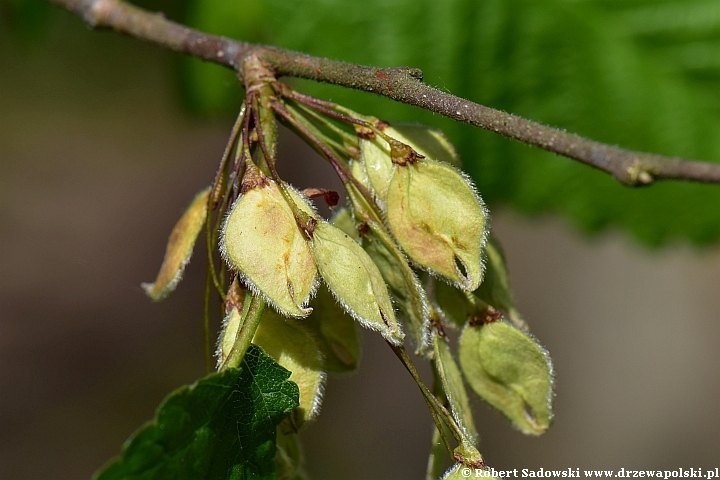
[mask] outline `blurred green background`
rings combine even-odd
[[[155,277],[171,227],[195,193],[210,182],[243,93],[231,73],[109,32],[90,32],[79,19],[39,0],[0,0],[0,362],[0,479],[87,478],[118,449],[170,390],[204,375],[202,319],[203,263],[198,253],[177,293],[164,303],[152,305],[138,285]],[[719,375],[720,256],[714,246],[720,234],[720,188],[666,183],[648,189],[626,190],[592,169],[383,99],[296,81],[297,88],[390,120],[422,121],[442,127],[456,143],[493,215],[493,229],[505,247],[519,306],[542,344],[550,350],[557,370],[556,423],[539,439],[525,438],[478,401],[475,409],[485,457],[494,468],[715,468],[720,457]],[[486,104],[623,146],[708,160],[719,160],[720,3],[713,1],[491,1],[335,1],[155,0],[142,5],[210,31],[353,61],[385,66],[410,65],[424,68],[428,83]],[[320,420],[303,433],[309,473],[316,479],[422,479],[432,426],[418,391],[387,347],[373,335],[366,335],[363,363],[357,375],[330,379]],[[339,187],[326,165],[286,131],[281,140],[281,173],[300,187]]]

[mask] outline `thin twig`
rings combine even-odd
[[[333,110],[337,105],[332,104],[329,102],[315,102],[313,98],[306,95],[299,94],[289,89],[285,89],[282,95],[293,100],[307,107],[315,110],[328,116],[347,123],[368,127],[373,127],[370,123],[361,119],[352,117],[343,113]],[[328,103],[333,106],[327,106]]]
[[[183,53],[235,69],[242,79],[243,60],[252,54],[266,62],[276,76],[285,76],[309,79],[374,93],[431,111],[576,160],[606,172],[624,184],[633,186],[650,184],[657,180],[672,179],[711,183],[720,183],[720,164],[696,161],[632,151],[594,141],[475,103],[423,84],[421,70],[407,67],[389,68],[376,68],[321,58],[277,48],[250,44],[203,33],[168,20],[161,14],[149,12],[119,0],[47,0],[79,14],[91,27],[108,28]]]
[[[330,148],[322,142],[304,125],[288,111],[286,107],[278,102],[271,102],[272,107],[278,115],[305,136],[331,164],[342,182],[347,184],[352,175],[344,164]]]
[[[381,214],[378,206],[373,200],[372,196],[369,191],[350,171],[346,163],[339,159],[329,146],[320,141],[311,129],[317,129],[311,124],[305,124],[299,119],[302,117],[296,117],[282,104],[276,101],[271,103],[271,105],[278,115],[294,128],[308,140],[310,145],[318,151],[332,166],[341,181],[346,187],[349,195],[350,193],[348,187],[350,185],[356,189],[358,193],[365,201],[377,218],[381,218]]]
[[[213,255],[215,239],[219,224],[217,223],[212,227],[212,219],[213,213],[217,208],[221,198],[225,176],[226,166],[234,146],[236,146],[240,128],[244,121],[246,107],[245,103],[243,103],[227,143],[211,187],[211,194],[208,198],[208,206],[205,224],[206,240],[206,246],[208,265],[208,270],[213,283],[220,295],[223,295],[223,288],[215,267],[215,263]],[[218,215],[218,223],[221,219],[223,215]]]
[[[272,177],[279,186],[283,184],[276,169],[275,163],[275,159],[270,156],[264,136],[263,129],[260,125],[259,103],[256,95],[253,95],[251,113],[252,113],[259,144],[262,153],[270,170]]]
[[[250,303],[247,308],[243,307],[241,322],[237,331],[232,348],[218,369],[219,371],[223,371],[229,368],[239,368],[241,362],[251,342],[259,324],[265,307],[265,302],[262,296],[251,293],[248,293],[245,301]]]
[[[305,116],[308,122],[314,126],[319,125],[314,133],[317,137],[321,132],[320,127],[325,127],[343,139],[343,141],[354,140],[357,145],[357,136],[351,134],[345,131],[325,117],[321,115],[317,112],[302,104],[294,102],[288,102],[283,105],[295,118]],[[329,137],[322,132],[323,136],[320,140],[331,147],[336,151],[350,158],[351,153],[346,146],[333,138]]]
[[[212,185],[212,194],[209,198],[208,203],[208,210],[215,210],[219,202],[219,198],[222,191],[223,179],[224,178],[226,165],[230,157],[232,150],[236,145],[238,136],[240,133],[241,126],[243,126],[246,109],[246,105],[244,101],[232,129],[215,176]]]
[[[210,336],[210,301],[212,286],[212,282],[210,269],[206,269],[206,276],[204,298],[203,321],[204,343],[206,373],[210,373],[212,369],[211,337]]]
[[[465,434],[456,422],[453,416],[437,398],[427,387],[422,380],[403,346],[397,346],[387,342],[390,347],[403,364],[415,381],[418,387],[421,391],[429,406],[436,414],[442,418],[459,444],[463,444],[466,437]]]

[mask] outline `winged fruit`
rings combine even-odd
[[[242,276],[246,283],[264,295],[270,304],[285,316],[304,317],[312,311],[307,304],[316,284],[317,271],[313,257],[304,234],[298,226],[291,208],[279,185],[256,170],[249,182],[247,172],[245,178],[247,187],[235,203],[225,221],[221,236],[221,251],[228,264]],[[305,200],[287,186],[283,186],[297,206],[309,215],[315,214]]]
[[[390,181],[387,194],[387,218],[390,228],[398,243],[411,259],[430,271],[440,275],[466,291],[473,291],[480,285],[483,275],[482,250],[485,244],[487,225],[487,210],[469,181],[451,166],[426,158],[397,165]]]

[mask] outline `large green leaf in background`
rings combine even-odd
[[[249,41],[260,41],[321,56],[379,66],[408,65],[423,68],[426,82],[474,101],[627,148],[708,160],[720,160],[720,2],[713,0],[394,0],[308,0],[300,3],[281,0],[192,0],[187,21],[201,29]],[[298,81],[303,91],[344,103],[360,111],[390,120],[416,121],[435,125],[445,130],[458,146],[466,168],[473,176],[483,197],[491,204],[508,203],[526,213],[561,212],[586,231],[595,232],[607,226],[621,227],[649,245],[684,239],[703,245],[720,239],[720,187],[669,182],[642,189],[626,189],[601,172],[579,164],[428,113],[367,94]],[[237,107],[238,89],[229,72],[224,78],[217,67],[194,61],[189,65],[196,104],[208,110]]]
[[[125,444],[121,455],[96,475],[95,480],[198,480],[265,480],[275,478],[274,458],[276,450],[276,427],[298,404],[299,393],[297,385],[287,380],[290,374],[257,346],[251,345],[238,369],[232,369],[206,377],[193,385],[181,388],[166,398],[158,408],[155,420],[142,428]]]

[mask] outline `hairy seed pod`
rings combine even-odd
[[[326,371],[336,373],[341,373],[353,371],[358,367],[360,355],[360,333],[356,322],[337,302],[325,286],[321,285],[318,289],[317,293],[311,304],[313,312],[303,323],[313,333],[324,356]],[[359,240],[358,232],[348,209],[340,208],[332,218],[332,224],[340,229],[355,240]]]
[[[433,335],[433,342],[435,368],[439,376],[452,413],[455,420],[464,430],[469,439],[477,446],[477,440],[478,436],[475,426],[469,401],[460,370],[451,353],[450,348],[446,340],[437,335]]]
[[[467,326],[463,331],[459,341],[459,358],[461,367],[469,384],[476,393],[488,403],[502,412],[523,432],[530,435],[540,435],[546,431],[552,421],[553,369],[548,353],[529,335],[503,321],[497,321],[481,326]]]
[[[361,184],[367,188],[372,189],[364,164],[360,161],[352,160],[349,167],[352,175]]]
[[[216,351],[217,365],[218,370],[225,363],[231,351],[236,339],[239,330],[243,323],[243,314],[237,306],[233,306],[223,319],[222,324],[222,329],[220,334]]]
[[[381,273],[368,255],[357,242],[339,229],[324,221],[319,221],[315,226],[312,236],[311,247],[319,272],[329,289],[347,312],[365,327],[378,331],[390,342],[397,345],[401,344],[404,336],[395,316],[389,294]]]
[[[394,242],[380,225],[368,220],[366,231],[362,238],[362,245],[381,273],[394,300],[400,314],[403,318],[416,348],[416,353],[420,355],[428,353],[431,349],[430,340],[429,307],[427,296],[416,275],[408,263],[405,257]]]
[[[390,149],[388,142],[377,136],[371,140],[362,139],[359,143],[362,161],[367,181],[374,192],[379,203],[384,204],[390,179],[392,174],[393,166]],[[362,173],[358,171],[353,173],[359,175]],[[363,179],[356,177],[362,182]]]
[[[429,271],[440,275],[466,291],[476,290],[482,280],[483,268],[481,253],[485,243],[488,215],[485,207],[469,180],[449,165],[428,159],[421,159],[411,163],[396,166],[388,189],[386,207],[389,226],[400,246],[410,258]]]
[[[303,321],[303,325],[313,334],[324,357],[326,371],[334,373],[343,373],[355,370],[359,365],[361,350],[361,338],[357,322],[344,311],[324,285],[319,287],[316,297],[312,300],[313,313]]]
[[[241,275],[247,284],[265,296],[268,302],[282,314],[294,317],[304,317],[312,311],[306,306],[316,284],[317,273],[314,260],[304,234],[298,226],[292,210],[277,183],[265,177],[260,177],[235,203],[225,221],[221,235],[221,252],[227,263]],[[312,209],[298,193],[285,186],[286,190],[298,208],[310,216],[314,216]]]
[[[438,130],[422,125],[399,124],[392,127],[387,126],[381,131],[385,134],[401,144],[409,146],[420,156],[447,163],[460,168],[459,158],[454,148],[445,135]],[[390,181],[394,170],[392,149],[388,141],[376,134],[373,139],[361,139],[359,143],[365,177],[355,176],[362,181],[366,178],[381,204],[385,202]]]
[[[162,300],[172,293],[181,279],[185,268],[191,257],[194,245],[206,219],[207,213],[207,205],[210,189],[206,188],[197,194],[173,229],[169,238],[164,259],[158,275],[153,283],[145,283],[141,285],[149,297],[155,301]]]
[[[332,217],[331,222],[334,226],[338,228],[354,240],[359,242],[360,238],[359,233],[350,211],[348,208],[343,207],[338,209],[334,216]]]
[[[300,404],[292,413],[291,421],[296,430],[306,422],[315,419],[320,411],[323,392],[326,376],[323,365],[323,359],[317,344],[310,332],[303,326],[301,321],[292,319],[285,319],[272,310],[266,310],[256,331],[252,343],[261,347],[281,365],[292,373],[289,379],[298,385],[300,394],[299,400]]]

